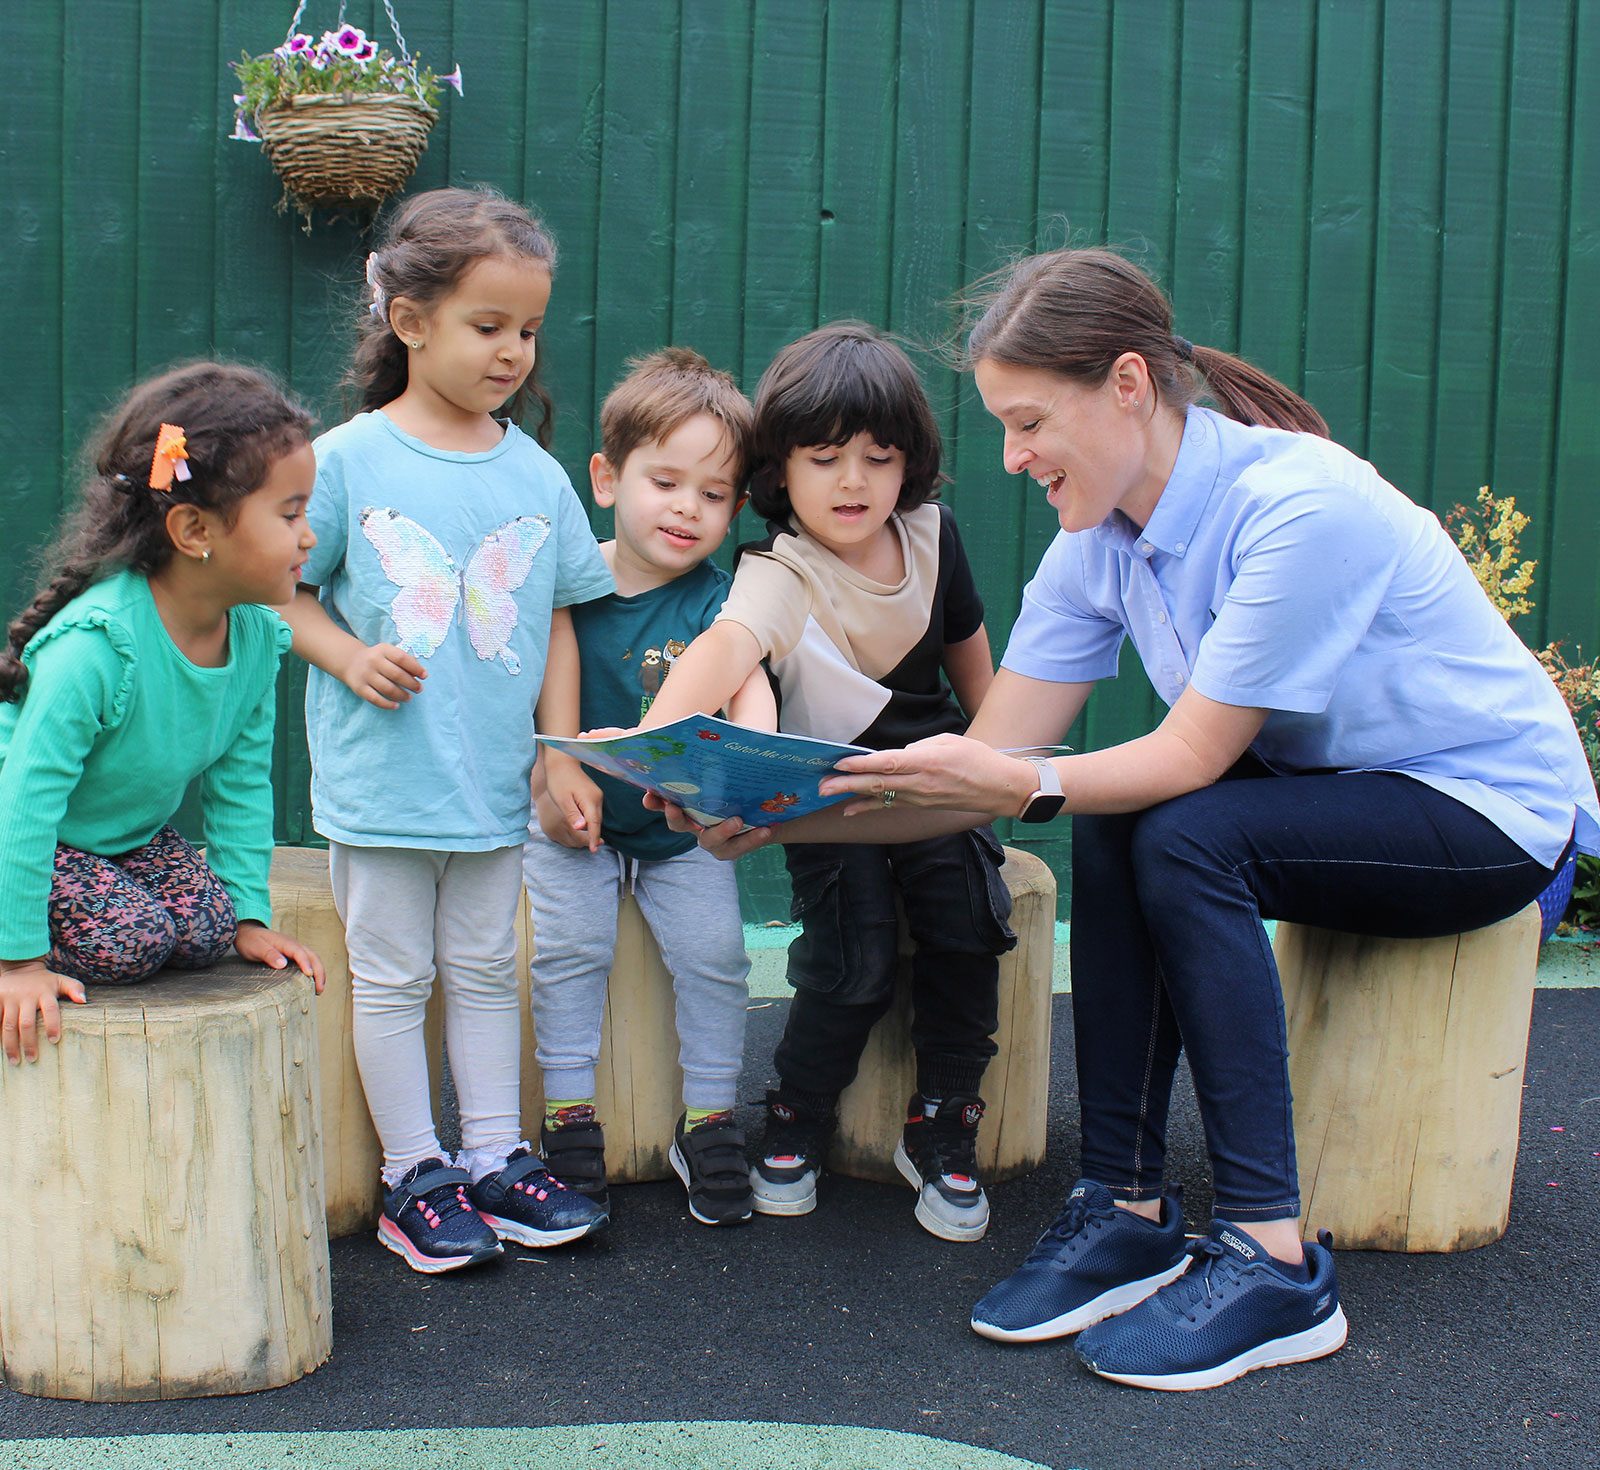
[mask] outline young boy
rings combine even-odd
[[[602,1125],[595,1108],[595,1071],[620,898],[632,890],[674,979],[685,1105],[669,1157],[686,1188],[691,1216],[708,1226],[746,1221],[753,1211],[744,1139],[732,1116],[742,1058],[748,966],[732,865],[717,861],[643,807],[641,792],[598,773],[572,774],[578,797],[562,812],[544,792],[542,774],[565,757],[546,749],[535,774],[536,816],[525,852],[525,881],[533,905],[532,1009],[547,1104],[540,1149],[553,1176],[602,1203],[607,1197]],[[752,426],[752,407],[731,379],[693,351],[673,347],[635,361],[601,408],[601,448],[589,464],[595,502],[615,511],[615,539],[601,546],[618,591],[572,609],[581,665],[581,728],[638,725],[678,653],[715,619],[731,581],[709,562],[743,500]],[[759,669],[729,704],[732,718],[772,729],[776,705]]]

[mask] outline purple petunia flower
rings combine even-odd
[[[453,87],[460,96],[464,96],[461,69],[458,62],[454,70],[449,74],[437,77],[439,84]]]
[[[230,140],[260,143],[261,139],[249,126],[242,108],[236,115],[235,129],[229,136]]]
[[[361,50],[356,53],[354,59],[363,65],[368,64],[376,58],[379,50],[377,42],[369,39],[365,43]]]
[[[298,55],[310,51],[313,45],[312,37],[308,34],[298,33],[291,36],[285,44],[277,48],[275,54],[282,56],[289,56]]]
[[[328,32],[324,39],[331,40],[333,47],[346,56],[355,56],[367,45],[367,37],[361,29],[351,26],[347,26],[336,33]]]

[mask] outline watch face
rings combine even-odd
[[[1038,823],[1049,821],[1059,814],[1065,803],[1065,796],[1061,794],[1035,792],[1018,818],[1021,822]]]

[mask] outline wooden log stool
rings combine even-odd
[[[327,1360],[331,1349],[331,1294],[323,1201],[314,987],[297,971],[279,972],[234,961],[205,971],[168,971],[134,987],[90,986],[85,1007],[64,1003],[60,1045],[43,1044],[37,1064],[0,1065],[0,1147],[17,1201],[0,1232],[0,1356],[7,1385],[24,1392],[60,1398],[123,1401],[240,1393],[289,1384]]]
[[[1280,923],[1274,940],[1285,1004],[1301,1189],[1307,1233],[1328,1227],[1339,1247],[1417,1252],[1466,1250],[1499,1239],[1508,1221],[1540,929],[1537,904],[1504,921],[1457,936],[1423,940],[1380,939]]]
[[[343,928],[333,903],[326,851],[279,847],[272,861],[274,927],[312,946],[324,961],[328,979],[316,1016],[319,1031],[328,1234],[335,1238],[371,1228],[382,1205],[379,1178],[381,1150],[366,1104],[354,1053],[350,980]],[[615,962],[609,985],[597,1078],[597,1111],[605,1124],[608,1177],[618,1184],[672,1177],[667,1154],[682,1101],[671,981],[636,902],[630,894],[620,906]],[[535,1143],[544,1103],[527,998],[531,927],[526,904],[519,914],[517,963],[522,1004],[522,1118]],[[427,1044],[436,1110],[442,1073],[442,995],[437,986],[428,1005]]]
[[[978,1168],[985,1183],[1000,1182],[1032,1171],[1045,1156],[1051,1029],[1051,992],[1057,886],[1049,867],[1034,854],[1008,847],[1001,874],[1013,898],[1011,924],[1019,939],[1016,948],[1000,957],[998,1051],[986,1071],[982,1091],[987,1107],[978,1140]],[[916,1063],[909,1036],[911,1012],[910,943],[902,923],[900,968],[893,1007],[872,1030],[857,1078],[841,1096],[838,1133],[828,1153],[828,1167],[847,1176],[903,1185],[892,1159],[904,1125],[906,1101],[916,1089]]]

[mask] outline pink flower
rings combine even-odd
[[[301,33],[293,34],[283,45],[275,49],[274,54],[283,57],[295,56],[308,52],[312,49],[313,43],[311,36]]]
[[[365,65],[376,59],[379,49],[376,41],[368,40],[361,49],[355,55],[354,59],[361,64]]]
[[[323,40],[331,42],[332,47],[347,56],[356,56],[367,44],[367,37],[361,29],[351,26],[347,26],[335,33],[327,32]]]
[[[458,62],[455,69],[449,74],[438,77],[438,82],[442,85],[452,86],[457,92],[459,96],[464,96],[461,69]]]

